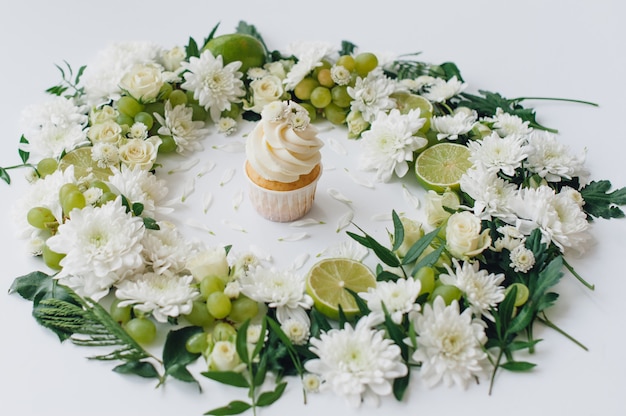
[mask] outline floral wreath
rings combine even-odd
[[[584,252],[592,219],[624,217],[619,205],[626,204],[626,188],[612,191],[610,181],[590,181],[581,156],[573,155],[555,139],[554,131],[537,123],[534,111],[521,106],[525,98],[510,99],[485,91],[469,95],[459,69],[451,62],[433,65],[410,58],[384,62],[344,40],[339,49],[322,43],[294,43],[286,53],[269,50],[254,27],[241,21],[235,33],[215,37],[217,25],[200,46],[192,37],[187,46],[167,50],[149,43],[123,42],[102,51],[88,68],[59,67],[64,81],[46,91],[56,97],[24,110],[19,153],[23,164],[0,169],[0,176],[10,184],[9,169],[26,166],[31,189],[17,204],[18,222],[32,254],[40,256],[53,273],[35,272],[16,278],[10,290],[33,302],[35,320],[76,345],[114,347],[112,352],[92,358],[122,362],[113,371],[166,381],[167,377],[198,384],[187,366],[202,356],[208,364],[202,377],[249,390],[248,401],[235,401],[206,414],[236,414],[273,404],[285,391],[284,375],[299,375],[305,394],[329,389],[355,406],[392,394],[401,401],[415,370],[430,387],[441,383],[466,387],[474,380],[486,376],[493,382],[497,370],[528,371],[536,364],[514,358],[516,350],[534,351],[533,325],[537,320],[566,335],[545,315],[559,295],[551,291],[566,270],[591,289],[564,259],[569,252]],[[292,129],[301,129],[318,117],[347,128],[347,137],[361,141],[363,169],[373,170],[379,182],[406,175],[412,166],[427,190],[426,225],[393,212],[389,242],[380,243],[360,228],[325,261],[314,266],[305,279],[289,270],[272,269],[254,254],[232,255],[229,247],[211,247],[186,241],[174,226],[157,218],[169,210],[156,156],[174,152],[184,155],[199,150],[212,122],[223,135],[234,133],[241,120],[259,120],[267,105],[282,101]],[[455,180],[436,182],[418,169],[422,155],[452,145],[464,148]],[[329,263],[334,278],[345,279],[346,295],[339,304],[328,304],[311,281]],[[160,359],[145,349],[157,336],[157,322],[168,329]],[[373,252],[379,262],[374,273],[360,263],[366,252]],[[265,374],[276,373],[278,382],[266,391]],[[350,277],[366,285],[350,284]]]

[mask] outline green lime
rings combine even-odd
[[[74,167],[74,174],[77,179],[86,178],[89,174],[93,174],[94,178],[100,180],[105,181],[112,175],[112,171],[108,168],[102,168],[98,166],[97,162],[92,159],[92,147],[81,147],[67,153],[59,162],[59,168],[65,170],[68,166],[73,165]]]
[[[425,118],[426,122],[419,131],[423,133],[427,132],[430,127],[430,121],[433,115],[433,104],[427,99],[418,95],[405,92],[397,92],[390,95],[390,97],[396,99],[396,106],[401,114],[406,114],[415,109],[420,109],[420,117]]]
[[[356,293],[366,292],[368,288],[377,286],[375,276],[369,268],[359,261],[345,258],[331,258],[322,260],[313,265],[306,278],[306,291],[313,298],[315,307],[319,312],[332,319],[339,319],[339,304],[347,317],[353,316],[358,312],[358,308],[352,295],[346,289],[350,289]]]
[[[228,64],[235,61],[242,61],[239,71],[245,74],[249,68],[256,67],[261,67],[265,63],[266,53],[264,45],[256,38],[252,36],[238,33],[220,35],[212,39],[205,45],[204,50],[209,50],[215,56],[221,55],[223,60],[224,65]]]
[[[415,170],[418,182],[426,189],[439,192],[443,192],[448,188],[456,191],[459,187],[459,181],[463,174],[472,166],[472,162],[469,160],[470,152],[466,146],[453,143],[438,143],[424,150],[417,158],[415,164]]]

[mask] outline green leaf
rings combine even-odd
[[[132,374],[137,375],[144,378],[160,378],[158,371],[155,369],[154,365],[148,362],[144,361],[130,361],[126,363],[116,366],[112,371],[122,374]]]
[[[202,328],[194,326],[190,326],[176,330],[170,331],[167,335],[163,350],[163,362],[166,374],[185,382],[193,382],[199,384],[187,369],[186,366],[199,358],[201,354],[195,353],[190,353],[187,349],[185,344],[190,337],[198,333],[204,332]]]
[[[397,281],[397,280],[402,277],[390,271],[386,270],[380,270],[376,275],[376,280],[379,281]]]
[[[30,153],[20,149],[19,148],[18,152],[21,159],[24,164],[28,161]],[[22,135],[20,139],[20,143],[24,144],[28,144],[29,143],[27,139],[26,139],[24,135]]]
[[[134,215],[137,216],[141,216],[142,213],[144,209],[144,205],[143,204],[139,202],[134,202],[136,203],[133,203],[131,208]]]
[[[332,328],[327,318],[316,309],[312,309],[310,314],[311,316],[311,337],[319,337],[322,331],[328,331]]]
[[[436,249],[422,258],[419,262],[416,263],[413,269],[411,274],[414,276],[421,268],[425,267],[429,267],[433,265],[437,262],[441,255],[444,249],[444,245],[441,245]]]
[[[191,37],[190,36],[187,46],[185,47],[186,55],[186,60],[189,60],[189,58],[194,57],[199,57],[200,55],[199,49],[197,44],[195,40]]]
[[[268,362],[267,355],[262,355],[260,361],[256,367],[256,371],[254,371],[254,377],[252,382],[256,388],[260,386],[264,383],[267,373],[267,366]]]
[[[372,311],[368,308],[367,304],[364,299],[359,296],[356,292],[351,289],[347,288],[344,288],[354,299],[357,306],[359,310],[360,314],[364,316],[369,314]]]
[[[208,371],[200,373],[204,376],[215,381],[228,385],[236,387],[245,388],[251,387],[248,381],[241,373],[230,371]]]
[[[346,234],[353,239],[362,245],[367,248],[372,248],[370,242],[367,238],[354,233],[348,231]]]
[[[10,184],[11,182],[10,175],[9,175],[7,170],[1,167],[0,168],[0,179],[4,180],[7,184]]]
[[[235,345],[236,346],[236,350],[240,358],[243,363],[248,364],[252,361],[252,357],[249,357],[247,343],[247,329],[251,321],[248,319],[238,328],[237,333]]]
[[[395,379],[393,383],[393,393],[395,398],[400,402],[403,398],[407,388],[408,388],[410,380],[410,367],[408,367],[407,375]]]
[[[445,74],[445,79],[449,81],[452,77],[456,76],[458,80],[462,82],[464,81],[459,69],[455,63],[451,62],[445,62],[440,65],[440,67],[444,70]]]
[[[353,43],[342,39],[341,44],[341,49],[339,53],[341,55],[352,55],[355,50],[358,47]]]
[[[260,394],[257,400],[257,406],[268,406],[272,404],[281,397],[287,385],[287,382],[280,382],[273,391],[269,392],[264,392]]]
[[[418,259],[423,253],[426,248],[429,247],[433,240],[435,239],[439,232],[441,228],[438,228],[428,233],[418,240],[410,247],[405,256],[403,260],[402,264],[408,264],[412,263]]]
[[[514,341],[509,344],[508,349],[511,351],[515,351],[532,348],[533,347],[538,343],[542,341],[541,339],[534,339],[536,340],[528,341]]]
[[[250,362],[254,361],[257,356],[259,356],[260,352],[264,345],[264,341],[263,338],[261,338],[255,345],[255,347],[252,352],[252,356],[250,357],[249,358]],[[266,332],[267,326],[267,321],[263,319],[261,326],[260,334],[263,334],[260,336],[263,337]]]
[[[160,227],[155,219],[147,217],[143,217],[145,218],[142,218],[144,225],[145,228],[151,230],[160,230]]]
[[[246,402],[236,400],[231,402],[226,406],[214,409],[203,414],[208,415],[220,416],[224,415],[233,415],[240,414],[244,412],[252,407],[252,405]]]
[[[402,222],[397,214],[394,209],[392,212],[392,217],[394,226],[393,245],[392,250],[397,251],[403,243],[404,239],[404,228]]]
[[[508,361],[508,362],[500,365],[500,367],[510,371],[517,372],[523,372],[528,371],[535,367],[537,365],[536,364],[528,362],[522,361]]]
[[[593,217],[599,217],[607,219],[624,217],[624,212],[615,205],[626,205],[626,187],[609,192],[612,186],[610,181],[606,180],[601,181],[594,181],[590,183],[581,190],[581,194],[585,202],[583,208],[586,213]]]
[[[34,301],[38,298],[42,298],[41,293],[44,292],[50,292],[53,288],[53,281],[52,277],[40,271],[35,271],[23,276],[16,278],[9,289],[9,293],[17,293],[25,299],[27,300]]]

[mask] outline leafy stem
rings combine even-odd
[[[586,287],[591,290],[595,290],[595,285],[589,283],[578,274],[575,270],[568,262],[563,259],[563,264],[572,275]]]
[[[555,101],[575,103],[583,104],[592,106],[599,107],[599,104],[592,102],[583,100],[573,99],[562,98],[546,97],[520,97],[510,100],[516,102],[520,102],[526,100],[536,100]]]
[[[547,318],[544,311],[540,314],[542,315],[537,317],[538,320],[545,325],[561,334],[584,350],[588,352],[588,348],[583,344],[572,336],[563,330]]]

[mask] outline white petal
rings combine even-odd
[[[375,187],[374,183],[371,181],[363,177],[359,176],[356,175],[352,173],[347,169],[345,169],[348,175],[352,180],[354,182],[359,185],[363,186],[367,188],[374,189]]]
[[[341,202],[348,204],[352,204],[352,201],[344,195],[338,190],[334,188],[329,188],[327,191],[330,196],[334,199]]]
[[[195,178],[193,177],[189,180],[188,180],[183,189],[182,197],[181,198],[181,202],[185,202],[186,199],[194,192],[195,188]]]
[[[245,146],[244,142],[236,141],[229,141],[228,143],[220,145],[213,146],[213,148],[224,151],[230,153],[240,153],[245,151]]]
[[[318,225],[325,224],[325,222],[311,218],[295,221],[289,224],[290,227],[303,227],[313,225]]]
[[[199,229],[205,231],[207,231],[209,234],[214,235],[214,232],[208,228],[208,226],[197,221],[193,219],[189,219],[184,223],[187,225],[193,228]]]
[[[310,235],[309,234],[305,232],[301,233],[298,233],[278,238],[278,241],[288,241],[286,242],[298,241],[306,238]]]
[[[203,199],[203,213],[205,213],[206,214],[212,202],[213,198],[212,194],[210,192],[206,192]]]
[[[420,201],[417,196],[413,195],[405,185],[403,184],[402,186],[403,190],[403,194],[408,203],[412,205],[413,207],[417,209],[420,205]]]
[[[291,267],[295,270],[297,270],[301,269],[308,260],[310,256],[308,253],[306,253],[299,255],[294,261]]]
[[[210,161],[206,163],[202,166],[202,167],[198,172],[196,176],[200,177],[205,175],[205,174],[210,172],[214,169],[216,165],[215,162],[211,161]]]
[[[336,232],[340,232],[343,229],[350,225],[352,220],[354,216],[354,212],[353,210],[349,210],[338,220],[337,225]]]
[[[222,220],[222,223],[232,229],[236,231],[247,232],[244,227],[239,224],[236,223],[229,220]]]
[[[168,171],[168,174],[172,174],[174,173],[187,171],[199,163],[200,159],[193,159],[186,161],[176,166]]]
[[[235,195],[233,198],[233,208],[234,210],[238,210],[239,207],[243,200],[244,192],[240,189]]]
[[[236,172],[237,171],[233,168],[224,171],[221,178],[220,182],[220,186],[223,186],[232,180]]]
[[[371,216],[371,220],[374,221],[387,221],[391,220],[391,214],[387,212],[388,213],[382,213]]]

